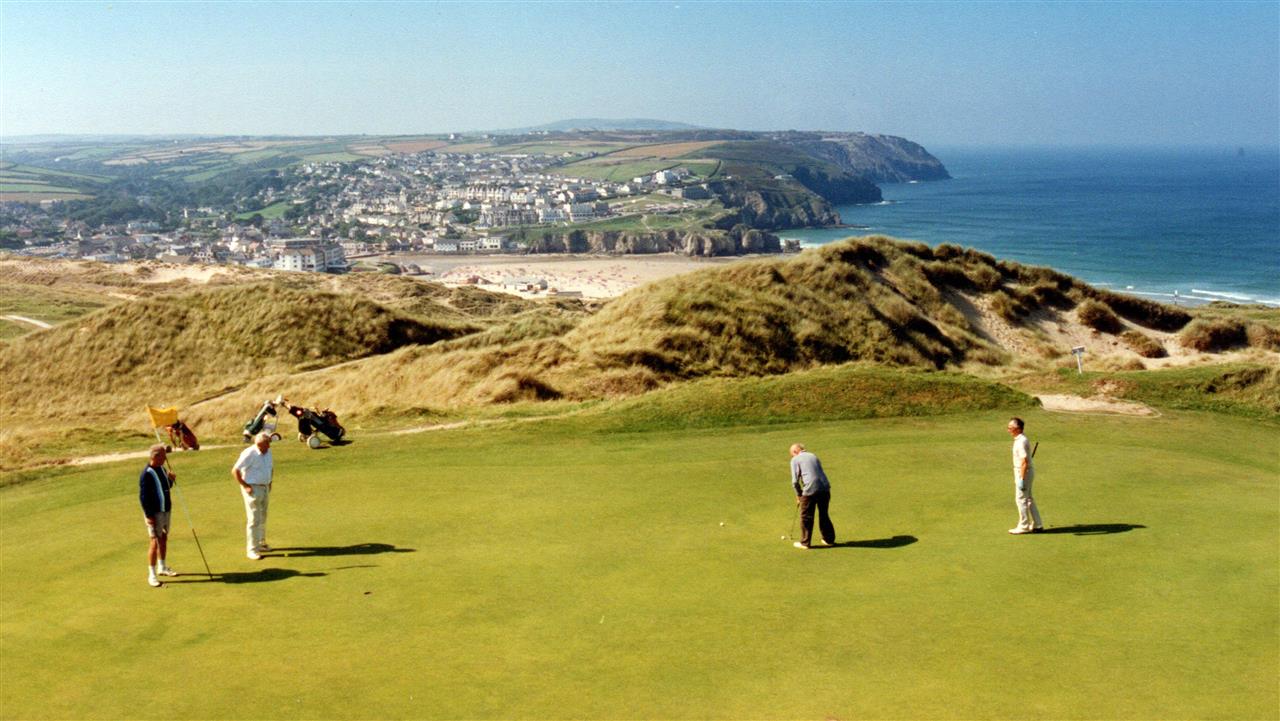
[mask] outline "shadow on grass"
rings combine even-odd
[[[1139,524],[1115,523],[1110,524],[1086,524],[1056,527],[1047,527],[1041,533],[1046,534],[1100,535],[1103,535],[1127,532],[1136,529],[1143,529],[1147,527]]]
[[[838,542],[832,546],[826,546],[818,545],[812,546],[812,550],[821,550],[825,548],[882,548],[882,549],[903,547],[918,542],[919,538],[909,535],[897,535],[889,538],[854,541]]]
[[[343,439],[344,440],[340,440],[324,442],[320,445],[310,450],[324,450],[333,447],[339,447],[349,445],[353,442],[352,441]]]
[[[296,577],[323,577],[329,575],[321,572],[304,573],[293,569],[265,568],[256,571],[248,572],[234,572],[213,574],[212,577],[201,574],[183,574],[173,579],[165,579],[164,584],[211,583],[219,583],[236,584],[278,581]]]
[[[361,555],[372,555],[386,553],[403,553],[416,552],[413,548],[398,548],[391,544],[373,543],[365,543],[345,546],[300,547],[274,548],[270,551],[262,554],[264,558],[287,556],[292,558]]]

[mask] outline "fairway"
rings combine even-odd
[[[1280,710],[1276,681],[1280,670],[1280,429],[1269,423],[1190,411],[1143,419],[1030,412],[1025,415],[1037,452],[1036,496],[1050,533],[1016,538],[1006,413],[607,434],[590,416],[403,435],[350,432],[351,445],[310,451],[290,440],[279,442],[267,540],[279,550],[258,563],[244,559],[244,508],[228,471],[239,447],[175,454],[172,459],[216,579],[207,580],[179,503],[169,561],[183,574],[156,590],[144,582],[145,535],[136,496],[141,461],[51,470],[41,479],[0,488],[2,594],[0,711],[4,718],[1274,718]],[[841,546],[800,552],[783,539],[793,523],[786,448],[799,440],[820,456],[833,484],[832,514]]]

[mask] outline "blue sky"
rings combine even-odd
[[[928,145],[1280,144],[1280,2],[1154,3],[662,2],[458,3],[28,3],[0,0],[0,134],[355,134],[421,133],[525,126],[572,117],[646,117],[731,128],[860,130],[905,136]]]

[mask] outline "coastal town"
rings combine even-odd
[[[619,181],[575,176],[560,155],[534,153],[484,154],[423,150],[356,161],[306,162],[269,172],[265,180],[224,206],[173,207],[162,220],[136,219],[94,224],[69,217],[62,200],[0,203],[0,230],[8,252],[46,258],[71,258],[113,262],[152,260],[183,264],[226,264],[309,272],[339,272],[366,269],[413,273],[419,270],[414,263],[387,263],[388,254],[436,255],[513,254],[528,252],[530,240],[549,232],[565,232],[610,221],[643,229],[651,215],[674,215],[712,206],[715,201],[703,177],[674,161],[667,167]],[[144,210],[154,200],[142,194],[137,201]],[[364,262],[377,257],[381,265]]]

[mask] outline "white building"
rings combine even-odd
[[[343,249],[340,245],[313,238],[305,239],[270,239],[267,244],[273,259],[272,267],[278,270],[309,272],[334,272],[345,271],[348,267]]]

